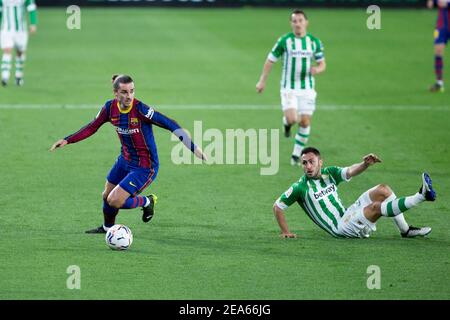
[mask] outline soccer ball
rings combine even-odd
[[[105,240],[107,245],[114,250],[127,250],[131,245],[133,240],[133,236],[131,231],[126,225],[117,224],[111,227],[110,227],[106,234]]]

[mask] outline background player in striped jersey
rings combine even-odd
[[[349,238],[368,237],[372,231],[376,231],[376,222],[381,216],[393,217],[403,237],[425,236],[431,232],[431,228],[427,227],[418,228],[408,225],[402,213],[424,201],[434,201],[436,197],[430,177],[426,173],[422,173],[422,184],[418,193],[407,197],[397,198],[389,186],[381,184],[370,189],[361,195],[356,202],[346,209],[343,205],[338,193],[338,184],[364,172],[370,166],[381,161],[375,154],[366,155],[361,162],[345,168],[335,167],[323,167],[323,162],[320,153],[317,149],[310,147],[303,149],[301,157],[304,174],[299,181],[295,183],[277,199],[273,207],[276,218],[281,230],[281,237],[292,238],[297,236],[290,232],[283,212],[296,201],[300,205],[308,216],[321,228],[335,237],[345,237]]]
[[[94,120],[77,132],[58,141],[51,147],[51,151],[71,143],[75,143],[87,138],[96,132],[104,123],[109,122],[115,127],[121,143],[121,153],[108,175],[103,194],[103,202],[104,224],[97,228],[85,232],[90,233],[104,233],[115,224],[115,218],[118,213],[119,209],[129,209],[143,207],[143,221],[147,222],[153,217],[156,200],[156,196],[152,194],[148,196],[138,196],[156,178],[159,166],[158,156],[153,133],[153,124],[173,132],[199,159],[207,160],[201,149],[193,143],[186,132],[176,122],[143,103],[135,98],[134,84],[132,78],[126,75],[113,76],[113,91],[116,98],[106,102]]]
[[[275,62],[281,57],[283,57],[283,64],[280,93],[282,109],[284,113],[283,121],[286,137],[290,137],[290,127],[298,121],[299,129],[295,136],[295,141],[291,159],[291,164],[296,165],[300,165],[300,155],[308,140],[310,133],[311,118],[315,108],[316,98],[315,83],[314,76],[325,71],[326,65],[321,41],[307,32],[308,22],[306,14],[300,10],[296,9],[291,13],[290,20],[292,32],[280,37],[270,53],[264,65],[262,73],[256,87],[257,92],[260,93],[264,90],[267,78]],[[317,65],[313,66],[313,61],[316,61]]]
[[[15,68],[15,74],[16,84],[20,86],[24,84],[23,78],[24,74],[23,72],[25,63],[28,38],[26,11],[29,13],[30,23],[29,29],[31,34],[35,33],[37,29],[37,10],[34,0],[0,0],[0,18],[1,22],[0,35],[0,43],[3,53],[1,65],[1,80],[2,86],[6,86],[9,80],[12,66],[12,57],[14,48],[16,49]]]
[[[438,9],[438,16],[436,24],[436,28],[434,34],[435,67],[436,82],[430,88],[430,92],[444,92],[443,69],[443,62],[444,50],[447,43],[450,37],[450,9],[449,4],[450,0],[428,0],[427,3],[428,8],[432,9],[435,4]]]

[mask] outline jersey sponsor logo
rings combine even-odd
[[[292,50],[291,53],[292,56],[296,58],[311,58],[313,54],[313,52],[312,51],[304,50]]]
[[[293,191],[293,187],[290,187],[284,194],[286,198],[289,198]]]
[[[138,128],[131,129],[125,128],[116,127],[116,131],[120,134],[127,135],[135,134],[140,132]]]
[[[331,185],[325,189],[323,189],[315,193],[313,193],[315,199],[318,200],[336,191],[336,189],[335,185]]]
[[[153,108],[149,108],[149,109],[146,115],[144,116],[147,117],[148,119],[152,119],[152,118],[154,114],[154,110]]]

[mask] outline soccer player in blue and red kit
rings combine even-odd
[[[126,75],[113,76],[113,91],[116,98],[106,102],[94,120],[75,133],[59,140],[51,147],[50,151],[63,147],[68,144],[78,142],[87,138],[95,133],[104,123],[109,122],[115,127],[121,143],[121,153],[108,175],[103,194],[103,204],[104,224],[97,228],[86,231],[86,233],[106,233],[109,228],[115,224],[115,218],[120,209],[130,209],[142,207],[143,211],[142,220],[147,223],[153,216],[157,197],[153,194],[146,196],[138,195],[155,180],[158,172],[159,164],[157,150],[153,133],[153,125],[169,130],[175,134],[197,157],[203,160],[207,160],[201,149],[194,144],[186,132],[176,122],[134,98],[135,93],[133,79]]]
[[[435,62],[435,68],[436,82],[430,87],[430,91],[435,92],[444,92],[443,71],[443,62],[444,50],[447,43],[450,38],[450,6],[449,4],[450,0],[428,0],[427,3],[428,8],[432,9],[435,4],[438,9],[438,16],[436,25],[436,29],[434,34]]]

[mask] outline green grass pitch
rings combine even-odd
[[[271,209],[274,200],[302,173],[288,163],[293,141],[280,137],[280,167],[277,175],[261,176],[257,165],[174,165],[169,158],[174,144],[168,131],[155,128],[161,165],[158,178],[145,193],[154,192],[159,196],[155,218],[148,224],[141,223],[141,210],[122,211],[116,221],[132,228],[135,242],[127,252],[116,252],[108,249],[102,235],[87,235],[83,232],[102,223],[101,194],[105,178],[119,151],[119,143],[112,127],[106,124],[90,139],[53,153],[47,152],[53,141],[77,130],[95,116],[97,108],[39,108],[43,105],[99,105],[111,97],[110,76],[115,73],[129,73],[135,78],[138,99],[153,105],[191,131],[194,121],[202,119],[205,128],[280,128],[279,91],[280,64],[275,66],[263,95],[255,94],[255,85],[268,52],[279,35],[289,31],[288,9],[184,10],[142,9],[82,9],[81,30],[67,30],[65,9],[39,9],[39,32],[30,39],[24,88],[0,88],[0,178],[0,227],[2,238],[0,272],[0,299],[446,299],[450,297],[449,249],[450,241],[450,177],[449,93],[431,94],[426,90],[433,81],[433,31],[436,13],[425,10],[382,10],[382,30],[366,29],[365,9],[309,9],[310,31],[324,42],[328,70],[317,78],[318,106],[314,116],[310,144],[321,148],[326,164],[344,166],[360,161],[364,153],[375,152],[384,160],[339,189],[347,207],[362,193],[378,183],[388,183],[398,195],[410,195],[418,190],[422,170],[428,170],[439,195],[436,203],[427,203],[406,213],[409,224],[431,226],[433,231],[427,239],[402,239],[392,221],[383,218],[377,225],[378,231],[366,240],[336,240],[315,226],[297,205],[286,211],[291,230],[299,235],[299,239],[281,240]],[[75,264],[81,269],[81,290],[67,290],[67,267]],[[366,285],[369,265],[378,265],[381,271],[381,290],[369,290]],[[240,106],[275,106],[271,108],[235,110]],[[207,109],[208,105],[222,105],[224,109]],[[207,108],[188,109],[195,104]],[[447,67],[444,76],[450,79]]]

